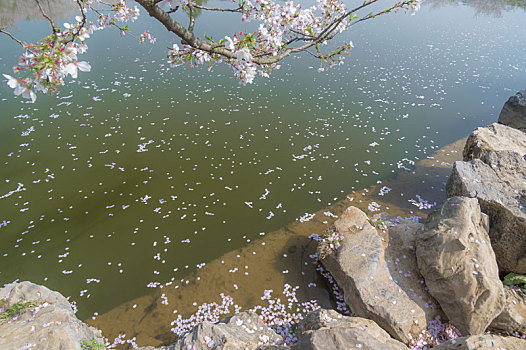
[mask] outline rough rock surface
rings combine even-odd
[[[298,326],[298,333],[299,341],[290,350],[329,350],[350,349],[359,348],[363,350],[376,350],[380,349],[391,350],[404,350],[408,349],[404,344],[392,338],[374,322],[370,320],[358,317],[344,316],[333,310],[328,310],[322,309],[310,313]]]
[[[430,295],[424,282],[424,278],[420,272],[417,264],[416,249],[416,239],[424,224],[407,219],[395,218],[382,212],[382,218],[389,226],[385,239],[388,243],[385,252],[386,261],[394,281],[403,286],[404,290],[413,298],[426,313],[427,316],[440,317],[441,321],[446,321],[447,318],[440,308],[438,302]],[[427,321],[431,320],[428,317]],[[386,232],[385,230],[380,232]]]
[[[486,153],[492,151],[502,151],[506,150],[516,152],[522,155],[526,154],[526,133],[505,125],[495,123],[488,126],[475,129],[468,137],[463,152],[463,160],[468,161],[475,158],[479,158]]]
[[[452,197],[443,202],[440,206],[429,215],[423,230],[419,232],[416,242],[416,255],[419,268],[431,293],[438,302],[452,324],[464,335],[478,334],[483,333],[495,317],[500,314],[503,309],[505,301],[504,289],[499,277],[495,255],[492,249],[488,233],[488,217],[481,213],[477,199],[464,197]]]
[[[464,196],[478,199],[482,211],[490,217],[490,237],[500,270],[504,272],[526,273],[526,160],[519,153],[508,151],[498,151],[485,153],[480,159],[475,159],[468,162],[456,162],[446,186],[447,196]]]
[[[448,341],[433,347],[433,350],[504,350],[522,350],[526,349],[526,340],[514,337],[503,337],[495,335],[491,335],[475,335],[463,337]]]
[[[526,90],[522,90],[515,95],[510,97],[503,107],[498,119],[498,122],[526,132]]]
[[[517,332],[521,335],[526,335],[526,299],[519,295],[517,291],[509,287],[505,287],[506,297],[506,303],[504,309],[498,317],[494,319],[490,325],[489,330],[493,332],[507,335],[511,335]]]
[[[192,349],[199,350],[207,350],[211,348],[217,350],[236,350],[241,349],[254,350],[258,348],[259,344],[267,343],[272,344],[283,339],[268,327],[259,317],[256,313],[250,312],[242,312],[217,323],[204,322],[197,325],[190,331],[181,336],[174,345],[174,349],[179,350],[186,350],[188,346],[193,346]]]
[[[431,296],[424,291],[419,277],[414,274],[409,273],[405,276],[401,275],[393,260],[387,263],[385,251],[388,238],[383,238],[369,222],[365,213],[354,207],[349,207],[335,223],[336,230],[345,237],[340,246],[335,252],[322,243],[318,248],[318,252],[321,262],[332,275],[344,293],[345,302],[349,305],[354,315],[372,320],[398,340],[407,344],[410,340],[409,333],[414,338],[426,328],[428,322],[440,315],[439,311],[431,307],[434,301]],[[406,283],[412,279],[416,279],[417,283]],[[418,289],[410,290],[416,285]]]
[[[89,341],[93,339],[100,344],[104,344],[100,331],[88,326],[77,319],[69,302],[59,293],[26,281],[19,283],[11,283],[0,289],[0,300],[4,300],[9,307],[19,302],[35,302],[37,306],[23,312],[17,317],[0,323],[0,339],[1,349],[8,350],[32,346],[37,349],[48,350],[81,350],[82,341]]]

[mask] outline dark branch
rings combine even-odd
[[[211,11],[224,12],[229,12],[242,13],[242,7],[239,7],[235,9],[217,8],[207,7],[192,3],[193,6],[198,9]]]
[[[195,22],[194,8],[193,5],[190,4],[188,5],[189,9],[189,17],[190,15],[188,30],[189,31],[193,33]]]
[[[170,14],[176,12],[179,8],[179,6],[177,6],[173,9],[171,9],[166,13]]]
[[[5,28],[0,28],[0,33],[2,33],[6,35],[19,44],[23,47],[24,47],[24,45],[20,40],[15,37],[10,33],[4,30],[8,27],[3,27]]]
[[[216,53],[230,59],[234,59],[237,57],[234,53],[223,46],[218,46],[214,43],[203,42],[194,35],[194,33],[186,29],[166,12],[156,5],[157,0],[136,0],[149,14],[152,17],[158,20],[168,31],[172,32],[178,36],[187,44],[196,49],[202,50],[211,53]]]
[[[53,31],[53,33],[57,33],[57,30],[53,20],[49,17],[42,7],[39,0],[35,0],[38,6],[40,11],[44,18],[45,18],[49,21]]]
[[[409,0],[404,0],[388,9],[379,12],[375,14],[369,14],[353,22],[353,14],[379,1],[377,0],[366,0],[360,5],[336,18],[330,23],[317,35],[311,35],[293,30],[292,32],[295,36],[282,45],[277,54],[271,51],[254,53],[252,62],[259,65],[266,65],[275,63],[294,53],[306,51],[310,48],[315,47],[319,58],[330,57],[334,55],[323,56],[319,51],[318,45],[334,38],[338,33],[338,29],[347,18],[351,19],[346,25],[346,29],[355,24],[390,12],[397,7],[401,7],[409,3]],[[186,29],[169,15],[176,10],[163,11],[157,4],[162,0],[136,0],[149,14],[152,17],[156,18],[168,31],[172,32],[182,39],[182,43],[190,46],[195,49],[204,51],[210,54],[218,54],[228,59],[232,60],[236,58],[235,53],[224,46],[212,41],[202,41],[194,35],[195,16],[194,9],[223,12],[234,12],[243,13],[243,5],[235,9],[217,8],[207,7],[195,4],[190,0],[188,4],[189,8],[190,22],[187,29]],[[301,43],[296,47],[289,47],[292,43]]]

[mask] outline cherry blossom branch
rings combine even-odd
[[[197,49],[212,53],[216,53],[228,58],[235,59],[236,55],[231,51],[221,46],[216,46],[206,42],[204,42],[197,38],[192,31],[186,29],[166,12],[156,5],[160,1],[154,0],[136,0],[148,13],[152,17],[158,20],[168,31],[172,32],[182,39],[183,42]]]
[[[313,40],[317,44],[318,44],[325,40],[329,40],[333,39],[336,35],[335,31],[338,27],[343,21],[345,19],[364,8],[378,1],[379,0],[369,0],[371,1],[366,1],[361,5],[352,10],[348,11],[344,14],[335,20],[323,31],[315,38],[308,39],[308,38],[302,39],[306,41],[309,40]],[[415,2],[411,0],[405,0],[405,1],[398,3],[394,5],[390,8],[380,11],[375,14],[371,13],[355,21],[348,24],[345,28],[348,28],[360,22],[367,20],[372,19],[378,16],[389,13],[393,10]],[[336,52],[340,53],[346,50],[340,50]],[[317,56],[318,58],[322,58],[322,56]],[[329,57],[335,56],[334,54]]]
[[[42,7],[39,0],[35,0],[43,17],[47,19],[52,27],[53,33],[57,33],[57,29],[54,22],[47,14]]]
[[[203,10],[221,12],[225,12],[242,13],[242,8],[241,6],[237,8],[233,9],[223,8],[219,8],[207,7],[193,3],[194,2],[190,1],[193,5],[195,8]]]
[[[193,32],[195,23],[194,8],[194,7],[191,2],[188,5],[189,11],[189,15],[190,19],[189,20],[188,31]]]
[[[82,20],[80,21],[78,26],[76,27],[76,31],[71,35],[71,39],[65,41],[65,44],[72,43],[81,35],[81,32],[86,30],[87,19],[85,13],[85,9],[82,4],[81,0],[76,0],[76,2],[79,7],[81,15]]]
[[[86,62],[77,60],[77,55],[87,51],[86,40],[94,30],[100,30],[116,20],[126,21],[137,18],[138,9],[133,10],[127,7],[123,0],[110,5],[116,18],[110,18],[100,15],[104,20],[97,26],[87,21],[84,10],[91,7],[93,0],[77,0],[82,16],[75,16],[76,23],[64,23],[64,28],[55,27],[55,24],[43,9],[38,0],[35,1],[44,17],[48,19],[53,29],[53,33],[32,44],[21,44],[26,52],[19,59],[19,64],[13,67],[13,72],[19,76],[18,78],[3,74],[7,81],[8,86],[14,89],[14,94],[27,98],[34,102],[36,98],[36,92],[47,93],[57,92],[57,88],[64,84],[64,78],[69,75],[73,78],[77,77],[78,71],[90,72],[91,66]]]
[[[15,37],[9,32],[8,32],[4,29],[8,27],[3,27],[5,28],[0,28],[0,33],[7,35],[10,38],[16,42],[23,47],[24,47],[24,45],[20,40]]]
[[[152,0],[137,0],[137,2],[147,10],[150,15],[158,20],[164,25],[166,29],[174,33],[182,39],[184,43],[189,45],[195,49],[201,50],[209,53],[210,54],[218,54],[228,59],[236,59],[237,55],[231,50],[217,44],[211,41],[207,42],[202,41],[196,37],[192,31],[186,29],[158,6],[156,4],[160,1]],[[253,59],[253,62],[260,65],[267,65],[276,63],[294,53],[303,51],[308,48],[313,46],[317,43],[321,42],[323,38],[317,38],[319,40],[308,43],[296,48],[289,48],[280,54],[274,55],[270,53],[266,54],[267,58],[257,57]]]
[[[169,61],[173,67],[187,62],[191,65],[208,64],[209,69],[219,61],[231,65],[235,76],[243,84],[251,83],[257,74],[267,77],[275,69],[279,69],[278,62],[293,54],[305,52],[319,59],[322,65],[332,66],[343,63],[344,56],[353,48],[352,42],[344,43],[325,55],[321,48],[341,33],[358,23],[392,12],[402,10],[415,12],[419,9],[421,0],[403,0],[388,8],[359,18],[356,14],[379,0],[366,0],[360,5],[351,10],[347,9],[342,0],[318,0],[316,5],[306,9],[290,0],[284,3],[278,3],[273,0],[237,0],[238,8],[219,8],[202,6],[191,0],[135,0],[138,4],[167,29],[181,39],[182,49],[176,43],[168,50]],[[118,22],[133,22],[139,15],[138,7],[131,8],[122,0],[107,4],[100,0],[76,0],[82,16],[76,16],[76,24],[64,23],[64,29],[57,27],[42,7],[39,0],[35,0],[43,16],[50,22],[53,33],[33,44],[24,44],[2,28],[0,32],[18,42],[27,52],[19,59],[19,65],[13,68],[15,74],[22,74],[20,78],[3,75],[16,94],[35,101],[35,91],[46,93],[55,92],[68,74],[75,78],[78,70],[87,71],[91,68],[88,63],[77,61],[77,55],[88,50],[85,41],[93,31],[115,26],[121,34],[130,33],[127,25],[119,26]],[[239,32],[216,41],[205,35],[205,41],[194,35],[197,10],[220,12],[241,13],[241,21],[257,21],[261,23],[254,33]],[[188,10],[189,22],[186,28],[171,16],[181,5]],[[87,21],[86,15],[88,9],[99,16],[97,25]],[[141,44],[148,40],[154,44],[155,40],[147,30],[139,36]],[[95,9],[93,3],[105,5],[108,9]]]

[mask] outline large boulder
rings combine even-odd
[[[499,277],[495,255],[492,249],[488,233],[488,217],[481,213],[477,199],[464,197],[451,197],[429,215],[423,230],[419,232],[416,242],[416,253],[418,265],[432,296],[439,302],[441,307],[451,322],[464,335],[483,333],[495,317],[500,314],[503,309],[505,301],[504,289]]]
[[[498,121],[500,123],[526,132],[526,90],[522,90],[515,95],[510,97],[504,105],[502,110],[499,116]]]
[[[180,337],[172,347],[177,350],[185,350],[190,348],[194,350],[206,350],[210,349],[221,350],[236,350],[240,349],[255,350],[261,345],[267,344],[272,345],[282,341],[282,337],[277,334],[268,327],[256,313],[252,312],[243,312],[216,323],[204,322],[200,323],[191,330]]]
[[[22,309],[17,314],[0,321],[0,349],[11,350],[31,347],[43,350],[81,350],[83,344],[105,344],[100,332],[78,320],[69,302],[59,293],[26,281],[19,283],[11,283],[0,289],[0,311],[6,315],[7,310],[14,310],[17,306]]]
[[[490,237],[496,256],[498,265],[502,272],[526,273],[526,161],[521,154],[509,151],[486,152],[480,159],[474,159],[468,162],[456,161],[446,187],[447,196],[464,196],[478,199],[482,211],[490,217]]]
[[[509,287],[505,287],[506,297],[506,301],[504,309],[493,321],[489,326],[489,330],[496,333],[508,335],[513,335],[517,333],[522,336],[526,335],[526,300],[523,296],[519,295],[518,291]]]
[[[463,160],[468,161],[472,159],[478,158],[491,151],[513,151],[522,155],[526,154],[526,133],[505,125],[495,123],[488,126],[475,129],[467,138],[463,152]]]
[[[402,343],[392,338],[373,321],[358,317],[344,316],[333,310],[320,309],[311,313],[299,324],[297,332],[299,339],[297,343],[292,346],[291,350],[328,350],[351,349],[359,348],[363,350],[407,350],[408,348]]]
[[[389,235],[385,233],[380,234],[370,223],[365,213],[354,207],[349,207],[335,223],[336,231],[343,235],[343,239],[339,248],[333,251],[326,243],[321,243],[317,250],[321,262],[332,275],[344,293],[344,298],[355,316],[363,317],[372,320],[398,340],[406,344],[427,328],[427,324],[442,313],[434,307],[435,301],[424,289],[420,276],[415,270],[403,271],[397,266],[398,261],[407,259],[403,255],[396,257],[392,254],[386,258],[386,249],[389,243]],[[402,243],[403,238],[396,241]]]
[[[526,340],[514,337],[503,337],[496,335],[487,334],[485,335],[473,335],[450,340],[432,348],[435,350],[500,350],[522,350],[526,349]]]

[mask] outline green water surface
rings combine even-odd
[[[449,1],[431,1],[415,16],[400,14],[385,16],[355,27],[341,39],[352,39],[355,47],[344,65],[318,73],[319,63],[307,56],[293,57],[268,79],[259,76],[251,86],[239,86],[229,67],[219,65],[213,68],[168,67],[165,48],[177,41],[144,14],[131,28],[148,27],[159,43],[140,45],[137,40],[108,30],[94,34],[82,59],[91,62],[92,72],[79,74],[79,79],[65,85],[58,96],[39,96],[35,105],[15,97],[4,83],[0,88],[0,284],[22,279],[44,284],[77,301],[81,318],[96,312],[101,313],[173,279],[179,279],[205,263],[342,198],[350,192],[387,179],[442,146],[468,134],[473,128],[494,122],[508,97],[526,86],[526,11],[497,1],[503,6],[487,11]],[[46,21],[20,16],[13,33],[28,41],[40,39],[48,29]],[[204,32],[219,31],[218,37],[231,33],[238,27],[228,18],[201,14],[197,24]],[[0,70],[8,75],[21,51],[17,44],[1,36]]]

